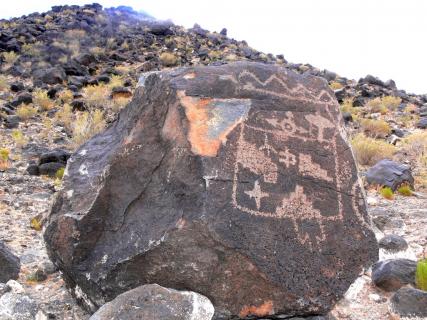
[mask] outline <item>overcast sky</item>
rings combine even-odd
[[[265,0],[258,1],[244,0],[219,0],[211,1],[189,0],[98,0],[105,7],[127,5],[139,10],[143,10],[160,19],[171,19],[176,23],[190,28],[196,21],[203,27],[212,31],[219,31],[225,26],[228,30],[228,35],[239,40],[246,40],[252,48],[268,53],[283,54],[288,61],[306,63],[333,71],[343,76],[356,79],[369,73],[379,77],[383,80],[394,79],[398,87],[407,91],[421,94],[427,93],[427,1],[421,0]],[[55,0],[15,0],[2,2],[0,18],[19,16],[36,11],[41,12],[48,10],[52,5],[65,4],[81,4],[94,2],[74,0],[67,1]]]

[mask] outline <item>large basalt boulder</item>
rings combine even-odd
[[[62,271],[67,282],[93,310],[122,293],[143,284],[154,283],[171,288],[195,291],[209,298],[215,306],[215,318],[258,316],[276,314],[305,315],[325,313],[342,296],[364,267],[377,260],[377,243],[369,225],[364,201],[352,153],[343,133],[339,107],[325,80],[311,76],[301,76],[278,66],[242,62],[221,66],[184,68],[150,74],[142,78],[131,103],[122,111],[115,123],[80,147],[69,160],[63,182],[63,188],[56,197],[44,235],[50,256]]]
[[[405,184],[409,184],[413,189],[414,183],[414,179],[412,175],[410,166],[404,164],[398,163],[388,159],[383,159],[378,162],[367,171],[366,176],[366,181],[370,184],[384,186],[389,187],[395,191],[400,185]]]

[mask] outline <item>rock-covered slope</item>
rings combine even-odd
[[[130,101],[141,73],[186,66],[221,65],[240,60],[281,66],[300,74],[320,76],[327,80],[341,106],[342,113],[362,177],[368,168],[384,158],[390,158],[399,164],[390,164],[385,170],[392,173],[387,177],[397,177],[394,168],[401,168],[402,163],[411,168],[413,178],[409,182],[416,190],[400,189],[402,183],[391,182],[397,189],[388,201],[382,194],[390,198],[383,190],[368,186],[368,211],[375,224],[377,238],[402,236],[407,245],[396,251],[380,249],[380,259],[402,257],[414,260],[421,258],[426,245],[425,232],[425,199],[421,197],[427,186],[427,132],[427,95],[414,95],[398,89],[392,80],[384,82],[372,76],[355,81],[326,70],[320,70],[308,64],[290,63],[281,55],[266,54],[253,49],[245,42],[228,38],[226,29],[213,33],[197,25],[188,29],[138,13],[127,7],[104,9],[97,4],[83,6],[57,6],[48,12],[0,21],[0,238],[21,261],[19,279],[0,286],[0,306],[9,306],[1,310],[0,316],[11,316],[17,318],[19,309],[31,320],[38,311],[40,317],[47,316],[59,319],[88,319],[89,315],[80,309],[68,292],[60,274],[47,256],[41,234],[53,195],[60,189],[63,171],[70,154],[89,138],[102,130],[117,118],[118,112]],[[372,286],[369,271],[356,281],[352,289],[330,314],[339,319],[388,319],[391,295]],[[375,181],[381,181],[386,176],[378,176]],[[399,306],[398,310],[407,310],[407,306]],[[409,298],[401,301],[413,301]]]

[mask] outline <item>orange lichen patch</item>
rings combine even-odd
[[[187,79],[194,79],[196,75],[193,71],[192,73],[189,73],[183,76],[185,77],[182,78]]]
[[[247,306],[245,305],[242,309],[239,314],[239,317],[244,318],[251,315],[254,316],[265,316],[274,314],[273,303],[270,299],[259,306]]]
[[[178,110],[177,105],[173,105],[169,108],[162,130],[162,134],[165,138],[174,142],[179,146],[183,146],[186,142],[186,138],[184,133],[182,129],[181,122]]]
[[[242,100],[202,98],[186,96],[182,91],[178,93],[181,103],[185,109],[186,116],[189,122],[190,126],[188,138],[191,144],[191,149],[193,153],[203,156],[207,156],[211,157],[216,156],[221,145],[226,142],[227,135],[243,120],[249,108],[247,100],[242,102],[242,105],[238,105]]]

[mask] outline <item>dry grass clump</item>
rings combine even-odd
[[[131,99],[132,98],[118,97],[113,99],[111,103],[111,110],[114,112],[112,113],[116,113],[119,111],[128,104]]]
[[[81,29],[70,29],[72,30],[67,30],[65,33],[65,38],[71,40],[80,40],[86,37],[86,31]]]
[[[58,111],[56,113],[54,119],[55,124],[60,125],[64,127],[68,133],[71,133],[72,131],[73,116],[72,107],[68,104],[64,104],[62,108]]]
[[[421,131],[417,132],[415,132],[409,135],[404,139],[403,138],[404,147],[407,151],[417,155],[427,154],[427,132]]]
[[[102,131],[106,127],[106,122],[103,114],[101,110],[96,110],[91,112],[83,112],[76,114],[76,118],[73,123],[72,132],[72,141],[76,147],[84,143],[94,135]]]
[[[108,84],[108,88],[111,89],[117,87],[123,87],[124,85],[124,81],[123,76],[117,75],[112,75],[109,83]]]
[[[161,62],[163,66],[170,67],[177,65],[178,61],[177,57],[173,54],[168,52],[163,52],[159,57]]]
[[[22,52],[26,55],[33,57],[39,56],[41,53],[40,46],[43,44],[40,42],[33,43],[35,44],[25,43],[22,47]]]
[[[365,134],[371,137],[376,138],[383,138],[387,136],[391,131],[391,129],[389,125],[386,121],[382,120],[368,119],[363,119],[361,122],[361,126]]]
[[[52,100],[49,97],[46,90],[38,89],[33,92],[33,102],[39,107],[41,111],[47,111],[53,108],[54,104]]]
[[[86,104],[90,107],[96,108],[100,108],[104,107],[108,104],[110,91],[108,87],[107,86],[103,84],[98,84],[100,85],[92,85],[88,86],[83,89],[83,93],[85,100]]]
[[[392,145],[380,140],[372,139],[374,138],[366,137],[364,134],[360,133],[351,140],[351,144],[353,148],[357,162],[361,165],[373,165],[378,161],[382,159],[389,158],[396,152],[396,148]]]
[[[400,105],[402,101],[401,98],[393,96],[385,96],[380,99],[385,107],[390,110],[395,110]]]
[[[3,91],[7,90],[9,87],[9,85],[6,77],[2,75],[0,75],[0,92]]]
[[[427,132],[417,131],[403,139],[402,148],[405,152],[408,158],[412,159],[413,165],[413,173],[415,181],[417,188],[427,188]]]
[[[378,113],[385,114],[390,110],[395,110],[401,103],[401,98],[392,96],[384,96],[384,97],[372,99],[367,104],[367,106],[372,113]]]
[[[11,52],[3,52],[3,57],[6,63],[10,65],[12,65],[16,62],[19,57],[18,54],[13,51],[9,51]]]
[[[20,118],[25,122],[29,119],[36,115],[37,111],[37,109],[30,104],[26,105],[22,105],[18,107],[16,111],[16,115]]]
[[[5,170],[9,168],[9,159],[10,153],[9,149],[5,148],[0,148],[0,170]]]
[[[59,93],[58,98],[60,102],[65,104],[70,103],[71,103],[74,97],[74,95],[72,91],[68,89],[64,89]]]
[[[338,90],[343,88],[343,85],[340,83],[336,81],[332,81],[329,85],[332,90]]]
[[[360,108],[356,108],[353,104],[354,100],[353,98],[345,98],[341,104],[341,111],[343,112],[347,112],[351,114],[353,118],[353,120],[357,120],[359,116],[360,110]]]
[[[11,134],[15,144],[17,147],[21,147],[25,146],[28,142],[28,140],[21,131],[14,129]]]

